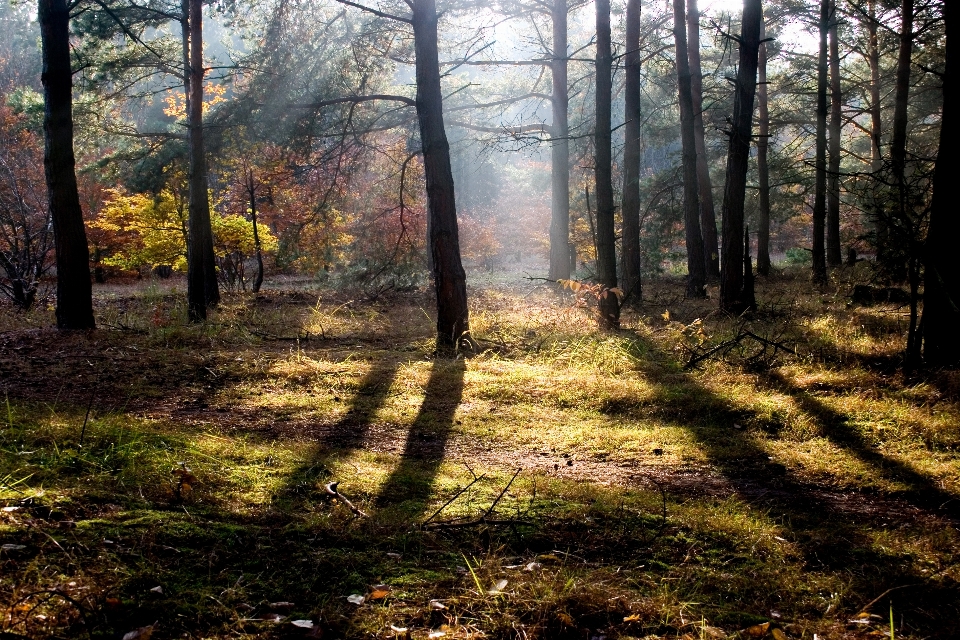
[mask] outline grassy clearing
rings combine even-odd
[[[749,322],[712,315],[712,302],[680,301],[676,282],[653,283],[621,333],[598,334],[589,319],[551,291],[474,291],[472,326],[482,350],[449,360],[433,357],[428,295],[411,294],[370,302],[301,287],[229,297],[207,325],[184,327],[182,301],[170,287],[114,287],[98,292],[99,331],[62,337],[48,330],[50,310],[0,314],[0,387],[6,400],[0,410],[0,631],[27,637],[114,637],[157,621],[153,638],[396,637],[605,638],[721,638],[766,622],[792,638],[866,637],[888,631],[892,598],[897,638],[950,637],[960,610],[957,524],[960,505],[960,377],[947,371],[908,379],[896,371],[902,319],[895,308],[848,308],[841,280],[834,294],[815,293],[787,273],[760,291],[761,311]],[[687,370],[689,358],[734,337],[744,327],[797,353],[763,351],[761,343],[744,341]],[[369,517],[357,519],[324,490],[330,480]],[[437,527],[438,523],[468,522],[485,515],[496,523]]]

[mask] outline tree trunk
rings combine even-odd
[[[831,105],[829,129],[829,155],[826,226],[826,261],[829,266],[839,266],[842,262],[840,235],[840,184],[839,175],[841,159],[841,98],[840,67],[838,37],[838,21],[836,0],[832,0],[830,13],[829,44],[831,96]]]
[[[56,319],[60,330],[90,329],[95,327],[92,305],[92,288],[89,269],[89,252],[76,180],[73,141],[72,98],[72,77],[69,35],[69,9],[66,0],[39,0],[38,10],[42,48],[42,80],[44,95],[45,177],[56,246],[57,288]]]
[[[875,173],[879,171],[882,163],[881,144],[882,125],[881,120],[880,75],[880,61],[878,37],[878,27],[876,19],[876,0],[868,0],[868,62],[871,74],[870,91],[871,99],[869,109],[871,117],[871,170]]]
[[[256,187],[254,179],[253,169],[249,169],[247,187],[250,204],[251,220],[254,239],[255,255],[257,262],[257,272],[252,287],[253,293],[258,293],[262,285],[264,268],[262,254],[262,247],[259,235],[258,228],[256,208]]]
[[[641,300],[640,207],[640,191],[639,187],[641,154],[640,141],[641,131],[640,122],[640,104],[641,76],[639,48],[641,7],[640,0],[628,0],[626,14],[626,51],[624,59],[625,135],[623,158],[622,235],[622,280],[625,296],[635,301]]]
[[[908,240],[904,237],[897,237],[897,228],[910,229],[907,208],[907,190],[905,178],[906,164],[906,147],[911,56],[912,52],[914,5],[913,0],[903,0],[901,11],[901,30],[895,84],[895,100],[890,155],[892,180],[895,190],[894,217],[890,230],[891,235],[888,242],[890,249],[883,257],[884,263],[894,280],[902,281],[906,275],[905,256],[900,246]]]
[[[438,21],[435,0],[412,0],[412,19],[415,43],[417,96],[416,102],[423,156],[428,205],[430,251],[433,259],[433,272],[437,301],[437,346],[453,346],[470,337],[465,273],[461,260],[453,176],[450,161],[449,144],[445,133],[442,114],[442,99],[438,53]]]
[[[741,27],[739,64],[735,88],[732,128],[730,132],[722,215],[722,265],[720,293],[720,308],[726,311],[739,314],[747,308],[747,302],[743,300],[743,255],[744,209],[747,174],[759,59],[759,46],[762,23],[762,11],[761,0],[745,0]]]
[[[551,127],[551,156],[552,170],[550,248],[550,280],[569,279],[575,266],[569,259],[569,155],[567,53],[567,0],[554,0],[551,14],[553,26],[553,58],[550,64],[552,76],[552,92],[551,99],[553,123]]]
[[[700,27],[697,0],[687,0],[687,16],[688,56],[691,78],[691,90],[693,109],[695,142],[697,157],[697,168],[701,229],[707,275],[716,278],[720,276],[720,262],[715,207],[706,153],[704,123],[703,118],[702,77],[700,51]]]
[[[688,297],[705,297],[706,269],[700,223],[699,184],[697,174],[697,155],[694,128],[694,115],[691,82],[685,27],[685,11],[684,0],[673,0],[674,14],[674,34],[676,49],[676,64],[677,70],[682,150],[682,165],[684,198],[683,207],[688,270],[687,293]]]
[[[743,285],[740,299],[745,311],[756,310],[755,283],[751,262],[750,250],[749,229],[747,225],[744,225],[743,250]]]
[[[607,289],[617,288],[615,240],[615,210],[612,180],[612,128],[611,124],[612,98],[612,60],[609,0],[596,0],[596,88],[595,177],[597,193],[597,280]],[[600,323],[603,328],[615,328],[619,326],[619,301],[615,295],[605,292],[599,302]]]
[[[766,70],[766,59],[767,53],[765,40],[765,29],[761,24],[761,42],[759,46],[758,63],[758,83],[757,87],[758,99],[758,124],[757,155],[759,190],[759,218],[757,248],[757,271],[760,275],[768,276],[770,269],[769,240],[770,234],[770,194],[768,161],[769,129],[768,92]]]
[[[205,72],[203,65],[202,0],[184,0],[188,7],[189,60],[186,68],[189,86],[187,108],[189,135],[189,222],[188,271],[188,315],[191,322],[198,322],[206,319],[207,308],[219,304],[219,290],[217,282],[209,204],[206,165],[203,137],[203,81]]]
[[[826,148],[827,104],[828,34],[830,18],[830,0],[821,0],[819,27],[820,47],[817,68],[818,72],[816,120],[815,183],[815,196],[813,214],[812,261],[813,281],[818,284],[825,284],[827,280],[825,248],[826,194]]]
[[[960,269],[955,253],[957,239],[960,235],[960,217],[949,201],[953,190],[950,181],[956,179],[956,166],[953,155],[958,143],[957,128],[948,116],[953,114],[954,99],[949,99],[948,78],[955,70],[955,48],[957,41],[955,9],[949,10],[950,2],[944,2],[943,11],[946,35],[946,57],[943,79],[943,102],[939,143],[934,176],[929,228],[925,248],[924,304],[922,326],[924,360],[932,366],[956,366],[960,363]]]

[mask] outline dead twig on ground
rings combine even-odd
[[[504,520],[492,519],[489,516],[500,501],[510,488],[521,471],[523,467],[519,467],[497,497],[483,514],[473,520],[465,521],[454,520],[454,521],[437,522],[429,524],[432,519],[444,508],[473,484],[476,480],[471,483],[422,524],[421,527],[426,528],[457,528],[474,526],[482,524],[501,525],[524,524],[531,524],[527,522],[517,519]]]
[[[367,517],[367,514],[354,505],[351,501],[341,494],[338,490],[338,480],[325,485],[326,492],[333,497],[337,499],[353,513],[357,517]]]

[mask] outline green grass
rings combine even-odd
[[[0,630],[28,637],[115,637],[157,621],[154,638],[304,637],[291,620],[310,620],[329,638],[411,636],[518,638],[723,638],[768,620],[792,638],[857,637],[888,630],[891,598],[898,638],[948,637],[960,610],[957,523],[960,492],[960,378],[948,371],[906,378],[894,366],[901,345],[892,309],[847,309],[842,293],[814,294],[788,273],[760,292],[761,310],[748,326],[756,333],[790,345],[797,355],[764,353],[748,343],[686,370],[690,356],[732,337],[744,321],[711,315],[713,302],[677,302],[675,282],[649,283],[644,305],[626,315],[624,331],[596,333],[591,318],[552,292],[473,291],[472,326],[481,351],[446,360],[432,355],[430,296],[413,294],[367,303],[327,291],[267,291],[259,297],[231,295],[206,326],[184,326],[179,295],[162,288],[112,288],[97,295],[99,331],[67,336],[30,328],[49,324],[48,308],[2,318],[0,369],[7,398],[0,412],[0,507]],[[358,518],[326,493],[325,484],[331,482],[370,517]],[[346,599],[388,584],[388,595],[356,605]],[[879,615],[870,626],[847,622],[891,588],[867,613]],[[496,501],[490,523],[436,527],[480,518]],[[425,528],[422,523],[460,492]]]

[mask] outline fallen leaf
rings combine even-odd
[[[715,640],[720,640],[728,637],[726,633],[720,628],[704,625],[699,628],[700,635],[702,639],[709,638]]]
[[[307,629],[311,629],[316,625],[310,620],[295,620],[290,623],[297,627]]]
[[[447,608],[443,603],[438,600],[429,600],[430,607],[434,609],[443,610]]]
[[[508,580],[502,579],[496,583],[492,589],[488,591],[488,595],[495,595],[501,592],[508,584]]]
[[[263,620],[269,622],[278,623],[282,621],[285,617],[275,613],[271,613],[263,616]]]
[[[390,552],[386,553],[386,556],[392,559],[399,560],[402,556],[402,554],[393,552]]]
[[[162,595],[163,593],[163,587],[158,585],[150,589],[149,591],[155,593]]]
[[[740,631],[740,635],[743,637],[760,638],[768,633],[770,626],[770,622],[754,625]]]
[[[122,640],[149,640],[153,633],[155,622],[154,625],[150,625],[136,629],[125,634],[122,638]]]
[[[7,512],[14,512],[21,509],[21,507],[17,506],[4,506],[0,511]]]
[[[295,605],[293,602],[283,601],[279,601],[277,602],[268,603],[268,607],[273,610],[288,610],[292,609]]]
[[[642,617],[638,614],[632,614],[623,618],[623,622],[630,622],[639,621]]]
[[[440,631],[433,631],[435,632],[430,632],[427,637],[430,639],[439,638],[446,636],[446,632]]]
[[[789,640],[785,632],[778,628],[773,628],[771,631],[771,635],[773,636],[774,640]]]
[[[524,571],[530,572],[542,569],[542,564],[537,562],[531,562],[524,567]]]
[[[381,585],[383,584],[372,587],[370,594],[366,597],[371,600],[377,600],[386,598],[390,594],[391,588],[387,585]]]
[[[357,605],[361,605],[365,601],[365,597],[361,595],[357,594],[353,594],[346,597],[347,601]]]
[[[568,613],[564,612],[558,612],[557,616],[561,622],[568,626],[575,626],[574,620]]]
[[[26,545],[10,544],[5,544],[0,546],[0,550],[7,551],[18,551],[26,549]]]
[[[390,629],[397,633],[404,633],[408,631],[408,627],[398,627],[394,625],[390,625]]]

